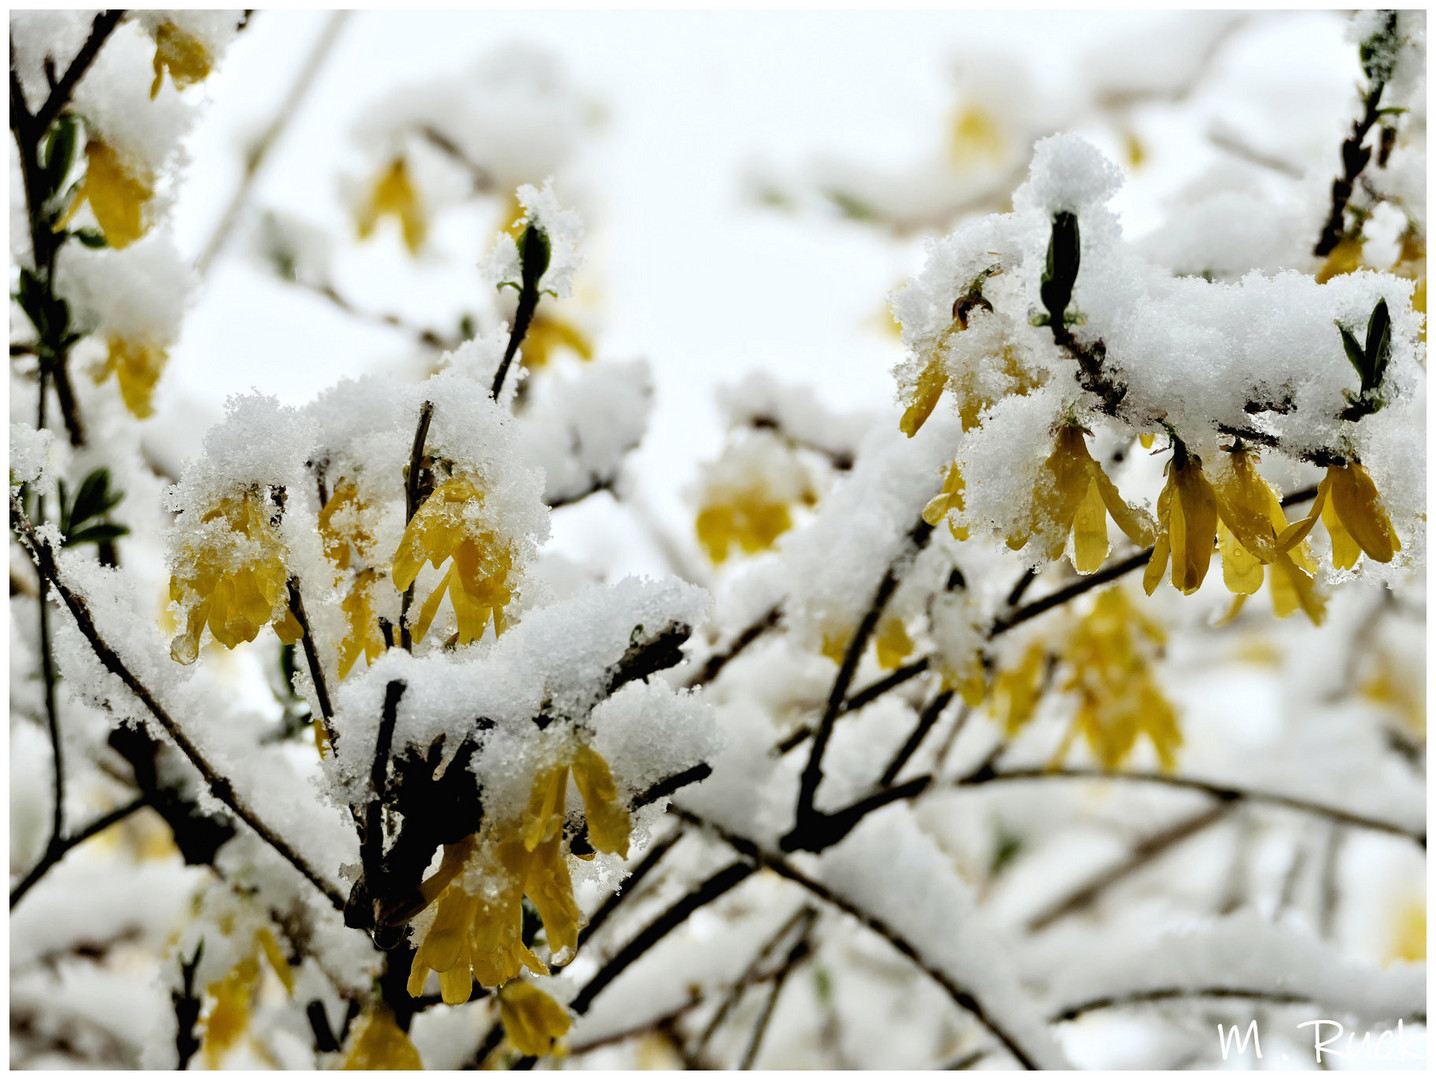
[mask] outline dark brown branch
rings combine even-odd
[[[892,785],[899,773],[916,752],[955,694],[952,690],[942,690],[928,703],[919,716],[918,721],[909,737],[890,762],[878,782],[885,787]]]
[[[100,49],[127,12],[123,9],[110,9],[102,12],[94,19],[89,37],[71,62],[65,73],[55,85],[46,101],[36,113],[32,121],[35,129],[41,133],[45,132],[69,102],[74,89],[93,62]]]
[[[412,325],[396,314],[370,311],[359,308],[339,293],[331,283],[318,284],[296,277],[290,283],[329,300],[342,311],[356,319],[384,325],[401,331],[411,336],[424,346],[439,352],[449,351],[457,347],[459,342],[447,339],[432,329]]]
[[[418,132],[429,142],[467,170],[474,178],[474,193],[486,193],[494,189],[495,182],[489,170],[471,159],[466,153],[445,134],[431,125],[424,125],[418,128]]]
[[[1198,813],[1147,837],[1133,847],[1130,853],[1116,864],[1097,874],[1083,885],[1050,904],[1026,922],[1027,933],[1037,933],[1061,918],[1088,907],[1106,890],[1129,877],[1187,839],[1225,818],[1234,808],[1235,802],[1227,800],[1218,802]]]
[[[129,802],[101,816],[71,836],[53,839],[40,860],[10,893],[10,906],[12,910],[29,890],[55,865],[62,860],[68,852],[104,830],[121,821],[148,804],[147,796],[140,795]]]
[[[941,986],[958,1006],[978,1020],[1014,1057],[1026,1069],[1036,1068],[1034,1059],[1015,1037],[993,1019],[973,994],[954,980],[948,973],[923,960],[917,949],[901,932],[878,917],[835,894],[825,886],[798,870],[780,856],[766,851],[753,841],[733,833],[686,811],[676,810],[682,819],[712,832],[744,856],[801,886],[820,899],[853,918],[885,940],[897,951]]]
[[[292,577],[288,580],[289,606],[301,628],[303,650],[313,683],[320,714],[319,721],[331,749],[336,748],[336,734],[332,723],[334,715],[326,681],[296,579]]]
[[[813,919],[817,917],[815,912],[807,921],[807,925],[794,944],[776,975],[763,1008],[758,1018],[738,1068],[744,1071],[751,1069],[759,1051],[778,999],[787,980],[795,968],[812,954],[810,935]]]
[[[685,684],[687,688],[702,686],[714,680],[728,664],[766,633],[778,626],[782,615],[781,604],[775,605],[756,621],[743,630],[728,648],[709,657],[702,668]]]
[[[1053,1023],[1073,1020],[1091,1011],[1157,1002],[1197,998],[1232,999],[1262,1002],[1275,1005],[1302,1004],[1313,1000],[1310,995],[1241,987],[1218,987],[1200,988],[1172,987],[1099,997],[1073,1006],[1052,1018]],[[1424,1020],[1424,1014],[1418,1013],[1410,1018]]]
[[[815,807],[816,794],[823,778],[822,761],[835,724],[862,655],[900,580],[901,568],[926,546],[934,529],[924,521],[920,521],[910,533],[902,551],[888,567],[868,608],[849,643],[831,690],[827,706],[817,728],[808,760],[801,778],[793,829],[781,841],[784,850],[821,850],[822,839],[814,834],[819,832],[825,815]]]
[[[1152,784],[1203,792],[1222,800],[1246,799],[1252,802],[1283,807],[1365,829],[1403,837],[1426,848],[1425,832],[1393,822],[1357,814],[1297,797],[1222,784],[1193,778],[1146,772],[1108,772],[1098,769],[1066,768],[1054,770],[1038,769],[1021,769],[998,772],[988,766],[955,782],[955,786],[967,787],[996,782],[1062,780],[1105,780]]]
[[[577,948],[581,949],[588,939],[592,937],[624,902],[635,894],[640,883],[648,877],[666,855],[683,838],[683,830],[681,826],[668,836],[653,845],[624,881],[619,889],[610,894],[589,919],[587,923],[578,933]]]
[[[322,878],[313,867],[278,834],[239,799],[230,780],[219,774],[189,737],[100,635],[84,600],[73,592],[62,579],[49,544],[37,537],[17,498],[11,494],[11,527],[35,563],[41,575],[51,582],[102,665],[131,691],[199,773],[212,794],[313,885],[341,912],[344,908],[344,897],[336,887]]]
[[[688,1053],[691,1058],[701,1058],[713,1036],[746,990],[755,982],[762,968],[781,943],[789,937],[795,928],[804,923],[810,924],[817,914],[816,909],[808,905],[802,905],[765,941],[752,961],[728,989],[714,1014]]]

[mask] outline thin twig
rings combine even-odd
[[[93,62],[100,49],[122,19],[127,13],[125,9],[111,9],[102,12],[94,19],[89,37],[71,62],[65,73],[54,86],[45,102],[33,117],[34,127],[41,133],[45,132],[69,102],[74,89]]]
[[[101,816],[71,836],[53,839],[40,860],[11,892],[9,905],[12,910],[29,890],[55,865],[71,850],[101,832],[124,819],[148,804],[148,798],[142,794],[129,802]]]
[[[903,768],[920,747],[922,743],[954,696],[954,691],[947,689],[939,692],[922,711],[913,730],[904,744],[891,760],[881,776],[879,783],[885,787],[891,786]]]
[[[259,837],[321,892],[341,912],[344,908],[344,898],[339,889],[327,881],[285,840],[238,798],[231,781],[212,766],[197,746],[100,635],[84,600],[72,591],[60,574],[49,543],[38,538],[16,496],[11,494],[11,527],[43,576],[51,582],[102,665],[128,688],[160,725],[199,773],[212,794],[255,832]]]
[[[1237,804],[1228,800],[1218,802],[1200,812],[1145,838],[1133,847],[1130,853],[1114,865],[1100,872],[1082,885],[1050,904],[1026,922],[1027,933],[1037,933],[1061,918],[1090,906],[1106,890],[1127,878],[1185,840],[1225,818]]]
[[[684,832],[681,826],[669,835],[654,844],[622,883],[620,888],[611,893],[593,914],[578,934],[577,945],[579,949],[599,930],[625,901],[635,895],[641,882],[653,871],[672,848],[682,839]]]
[[[1394,822],[1366,816],[1293,796],[1218,783],[1194,778],[1147,772],[1109,772],[1098,769],[1068,768],[1049,770],[1040,768],[1011,770],[998,772],[986,767],[977,772],[956,780],[955,786],[968,787],[997,782],[1067,780],[1102,780],[1153,784],[1203,792],[1223,800],[1244,799],[1253,802],[1283,807],[1366,829],[1403,837],[1425,847],[1426,835],[1423,831]]]
[[[782,605],[777,603],[762,616],[743,630],[728,648],[709,657],[703,666],[685,685],[689,689],[707,684],[717,678],[723,669],[762,636],[778,626],[782,615]]]
[[[438,352],[452,351],[460,343],[446,338],[433,330],[412,325],[396,314],[369,311],[358,307],[339,293],[331,283],[317,284],[298,276],[290,280],[291,284],[328,300],[342,311],[356,319],[384,325],[401,331],[411,336],[421,344]]]
[[[763,944],[752,961],[728,989],[710,1020],[689,1051],[691,1058],[700,1058],[705,1052],[710,1041],[748,987],[754,983],[761,969],[778,947],[799,925],[816,917],[817,910],[809,905],[802,905]]]
[[[319,658],[296,579],[292,577],[288,580],[289,606],[300,626],[302,633],[301,640],[319,708],[321,726],[331,749],[336,748],[336,733],[333,727],[333,710],[322,665]]]
[[[815,808],[816,794],[823,778],[822,761],[835,724],[862,655],[887,605],[897,588],[903,566],[925,547],[934,529],[922,520],[909,534],[901,552],[888,567],[869,606],[846,649],[841,666],[832,686],[827,705],[816,731],[808,760],[801,777],[793,829],[782,839],[784,850],[820,850],[823,814]]]
[[[685,820],[710,831],[757,865],[771,870],[801,886],[820,899],[854,918],[879,936],[944,989],[957,1005],[976,1019],[1009,1051],[1024,1068],[1036,1068],[1034,1058],[1016,1037],[991,1017],[979,1000],[945,971],[927,962],[901,931],[880,918],[835,893],[819,882],[800,871],[781,856],[767,851],[754,841],[731,832],[688,811],[676,809],[676,813]]]
[[[287,126],[293,119],[329,54],[350,12],[341,10],[333,12],[305,60],[300,72],[266,130],[246,158],[244,175],[196,264],[196,273],[201,278],[205,277],[215,259],[227,242],[247,202],[262,167]]]
[[[791,949],[777,973],[763,1008],[759,1015],[747,1046],[738,1066],[740,1070],[746,1071],[752,1068],[757,1056],[780,994],[788,978],[796,967],[811,954],[810,934],[812,926],[812,919],[817,917],[815,912]]]

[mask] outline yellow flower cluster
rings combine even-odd
[[[713,500],[700,507],[695,524],[698,539],[713,564],[721,564],[728,558],[731,550],[741,548],[747,555],[770,549],[779,537],[792,528],[793,522],[790,503],[773,494],[766,485],[759,483],[743,489],[722,488],[712,492]],[[812,495],[808,492],[802,502],[811,506]]]
[[[1156,650],[1166,643],[1163,629],[1145,616],[1120,587],[1099,593],[1093,608],[1064,644],[1061,657],[1070,674],[1061,689],[1078,694],[1080,702],[1061,755],[1077,733],[1085,737],[1096,759],[1107,769],[1117,769],[1133,750],[1138,736],[1143,734],[1152,742],[1163,770],[1175,768],[1175,751],[1183,744],[1176,713],[1155,682],[1150,666]]]
[[[292,995],[294,988],[294,972],[272,934],[266,926],[257,932],[253,946],[225,976],[209,985],[205,991],[213,1002],[202,1024],[201,1049],[209,1069],[220,1069],[224,1057],[248,1031],[254,999],[261,979],[259,956],[262,951],[287,992]]]
[[[287,603],[287,552],[272,519],[267,497],[255,487],[225,498],[201,516],[201,525],[215,525],[214,531],[205,532],[198,547],[186,546],[170,582],[170,600],[180,606],[186,623],[171,645],[171,657],[181,664],[191,664],[197,657],[201,634],[207,624],[217,641],[229,648],[254,639],[265,625],[272,623],[282,642],[294,643],[302,632]]]
[[[555,1051],[555,1041],[568,1032],[571,1022],[568,1012],[548,994],[527,982],[516,980],[500,988],[497,993],[501,1020],[510,1043],[522,1054],[538,1057]]]
[[[564,831],[568,779],[572,777],[584,801],[589,843],[597,851],[627,856],[631,822],[628,810],[622,804],[606,760],[590,746],[576,743],[562,763],[542,770],[535,778],[525,813],[487,830],[485,835],[447,846],[441,867],[420,889],[425,900],[437,904],[434,919],[414,957],[407,989],[413,997],[421,995],[430,970],[438,973],[443,1000],[450,1005],[468,1001],[473,979],[485,986],[500,986],[516,978],[524,967],[540,975],[548,970],[522,939],[523,899],[527,895],[540,915],[551,956],[576,948],[582,915],[574,898],[564,847]],[[482,879],[486,888],[477,894],[466,891],[466,880]]]
[[[356,225],[359,240],[369,239],[381,217],[394,217],[399,223],[405,244],[411,255],[417,256],[426,238],[428,225],[427,215],[421,199],[410,178],[405,160],[401,157],[394,159],[373,185],[367,198],[357,210]]]
[[[1256,471],[1254,454],[1242,448],[1229,454],[1230,469],[1215,487],[1203,473],[1200,461],[1178,443],[1158,503],[1159,534],[1143,579],[1147,593],[1154,591],[1171,564],[1171,584],[1187,595],[1197,590],[1205,579],[1214,546],[1222,550],[1224,583],[1238,597],[1256,592],[1262,584],[1266,565],[1272,568],[1270,580],[1274,611],[1281,618],[1300,608],[1318,625],[1324,616],[1325,602],[1315,586],[1316,563],[1304,541],[1319,518],[1325,525],[1332,540],[1333,564],[1339,569],[1351,569],[1363,553],[1377,562],[1389,562],[1401,547],[1372,480],[1359,463],[1329,466],[1308,516],[1288,526],[1278,495]]]
[[[478,516],[485,498],[472,479],[456,475],[439,486],[416,511],[401,540],[393,562],[392,578],[397,588],[405,591],[414,581],[426,558],[437,569],[444,561],[452,559],[448,572],[423,604],[412,632],[416,641],[423,639],[445,595],[450,597],[457,621],[459,645],[481,638],[491,618],[496,636],[505,629],[504,607],[512,603],[516,554],[513,544]]]
[[[1061,557],[1069,534],[1072,538],[1072,562],[1078,573],[1091,574],[1101,567],[1110,549],[1107,524],[1108,515],[1133,542],[1144,547],[1154,540],[1149,515],[1124,503],[1115,486],[1086,448],[1084,429],[1064,424],[1058,431],[1054,450],[1045,463],[1033,492],[1033,511],[1035,520],[1032,527],[1007,536],[1007,546],[1016,551],[1024,547],[1034,531],[1047,537],[1046,557],[1052,561]]]
[[[339,645],[339,677],[345,678],[362,654],[370,665],[384,652],[385,644],[379,629],[375,606],[375,592],[381,579],[381,569],[368,564],[373,553],[374,539],[365,518],[367,509],[359,494],[357,486],[352,480],[342,478],[318,515],[317,524],[324,552],[336,568],[335,584],[341,584],[347,571],[355,571],[340,604],[348,631]]]

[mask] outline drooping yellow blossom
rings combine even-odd
[[[1219,512],[1218,498],[1214,489],[1202,472],[1200,460],[1178,443],[1173,456],[1167,467],[1167,480],[1157,502],[1158,532],[1151,558],[1144,574],[1143,584],[1149,596],[1160,582],[1170,561],[1172,585],[1188,595],[1196,591],[1205,579],[1216,540]]]
[[[575,900],[566,858],[564,830],[569,774],[583,797],[590,846],[599,851],[626,856],[631,828],[630,813],[621,801],[607,761],[593,748],[578,742],[560,763],[541,770],[534,779],[528,805],[520,817],[490,827],[485,834],[447,847],[440,869],[420,888],[425,901],[436,902],[435,917],[415,955],[407,987],[412,997],[421,995],[430,970],[439,973],[442,998],[448,1005],[468,1001],[474,978],[483,986],[499,986],[515,978],[524,967],[537,974],[547,974],[547,968],[522,940],[523,898],[527,896],[538,912],[551,955],[575,949],[583,916]],[[482,880],[482,890],[477,895],[466,890],[467,882]]]
[[[347,478],[336,484],[332,495],[318,514],[317,524],[324,552],[336,568],[335,583],[340,585],[346,572],[352,568],[356,570],[340,604],[348,630],[339,645],[339,677],[345,678],[362,654],[370,665],[385,651],[385,643],[379,628],[375,602],[382,571],[378,568],[366,565],[372,556],[374,540],[356,484]],[[316,739],[323,736],[316,726]]]
[[[1288,526],[1278,539],[1278,548],[1286,552],[1306,538],[1319,516],[1331,538],[1333,563],[1339,570],[1352,569],[1363,553],[1376,562],[1389,563],[1401,546],[1373,481],[1359,462],[1353,461],[1345,465],[1331,465],[1318,487],[1317,494],[1308,516]]]
[[[778,538],[792,527],[792,500],[785,500],[760,481],[745,489],[716,484],[707,494],[707,501],[700,507],[695,523],[697,537],[714,565],[724,563],[733,549],[740,548],[747,555],[770,549]],[[817,496],[806,489],[799,501],[810,506]]]
[[[988,707],[993,718],[1002,724],[1007,737],[1015,736],[1034,716],[1045,686],[1048,667],[1048,648],[1043,642],[1033,642],[1026,649],[1016,667],[1001,671],[994,679],[988,700]]]
[[[522,343],[523,362],[528,369],[535,370],[547,366],[554,354],[560,350],[566,350],[575,354],[583,361],[590,361],[595,353],[590,338],[573,324],[548,314],[541,306],[531,321]]]
[[[155,192],[153,176],[123,161],[115,150],[103,141],[91,138],[86,145],[87,169],[70,207],[56,228],[67,226],[83,202],[88,202],[108,245],[115,249],[123,249],[142,237],[149,229],[145,208]]]
[[[943,689],[955,691],[970,708],[977,708],[988,694],[987,671],[981,650],[973,650],[964,660],[955,665],[950,659],[939,657],[938,668]]]
[[[1086,448],[1084,429],[1064,424],[1058,431],[1055,448],[1045,463],[1033,492],[1034,529],[1047,536],[1046,558],[1055,560],[1061,557],[1069,533],[1073,540],[1073,564],[1079,573],[1091,574],[1101,567],[1110,549],[1107,526],[1108,515],[1133,542],[1144,546],[1152,542],[1152,529],[1148,514],[1125,503],[1114,485]],[[1008,548],[1019,551],[1030,539],[1031,531],[1019,531],[1007,537]]]
[[[1265,568],[1271,565],[1270,588],[1274,613],[1282,619],[1299,609],[1304,611],[1314,624],[1321,625],[1325,611],[1325,599],[1315,585],[1316,565],[1309,549],[1303,542],[1284,552],[1277,548],[1277,537],[1288,527],[1280,498],[1255,468],[1256,454],[1240,448],[1228,456],[1229,469],[1219,475],[1214,488],[1218,496],[1219,522],[1217,532],[1217,545],[1222,557],[1224,583],[1238,597],[1227,617],[1233,618],[1247,595],[1257,592],[1266,577]]]
[[[566,1034],[572,1024],[567,1010],[541,989],[521,980],[515,980],[499,988],[497,995],[500,1009],[500,1017],[507,1037],[512,1046],[522,1054],[537,1057],[555,1052],[555,1042]]]
[[[1407,899],[1398,905],[1392,923],[1386,963],[1425,963],[1427,955],[1427,911],[1424,899]]]
[[[128,410],[136,419],[145,419],[153,414],[152,396],[168,360],[167,349],[149,340],[136,341],[110,333],[106,339],[108,354],[105,363],[96,371],[96,382],[101,382],[111,374],[115,375],[122,398]]]
[[[905,389],[907,406],[900,421],[900,430],[910,438],[914,436],[930,416],[946,387],[946,377],[940,360],[929,361],[921,370],[911,386]]]
[[[207,987],[207,994],[214,999],[208,1015],[201,1021],[201,1049],[208,1068],[217,1069],[228,1052],[248,1030],[252,1001],[259,981],[260,971],[257,953],[251,953],[243,959],[221,979]]]
[[[948,470],[942,491],[927,504],[922,513],[923,520],[929,525],[935,527],[946,516],[950,530],[955,539],[962,541],[969,539],[969,531],[967,526],[957,524],[957,517],[964,508],[964,496],[965,484],[958,463],[954,462]]]
[[[262,951],[288,993],[293,994],[294,978],[292,969],[270,930],[264,926],[256,933],[254,945],[225,976],[209,985],[205,992],[214,1001],[201,1024],[201,1050],[210,1069],[219,1069],[224,1057],[248,1031],[254,999],[260,983],[261,971],[259,956]]]
[[[1000,164],[1005,158],[1008,143],[998,123],[986,109],[976,104],[968,104],[957,111],[952,122],[949,144],[949,160],[956,171],[967,171],[980,164]]]
[[[192,547],[188,543],[176,561],[177,567],[170,580],[170,599],[181,607],[185,617],[185,628],[172,640],[171,657],[181,664],[192,664],[197,657],[201,634],[207,624],[217,641],[229,648],[254,639],[265,625],[272,623],[282,642],[294,643],[302,632],[287,603],[287,552],[271,518],[272,508],[266,496],[253,488],[223,499],[200,518],[203,529]]]
[[[883,620],[877,628],[874,638],[877,660],[880,667],[886,670],[896,669],[913,651],[915,646],[902,619],[895,617],[890,617]]]
[[[168,70],[175,87],[180,90],[203,81],[210,73],[214,59],[207,47],[197,38],[176,27],[174,23],[167,20],[161,23],[155,32],[156,50],[154,61],[154,77],[150,97],[154,100],[162,86],[164,70]]]
[[[1343,237],[1329,254],[1326,261],[1316,275],[1316,284],[1324,284],[1335,277],[1355,272],[1363,267],[1363,254],[1364,238],[1358,233]]]
[[[994,398],[978,386],[978,369],[965,365],[955,374],[950,373],[942,357],[954,336],[967,330],[970,324],[968,314],[958,314],[932,345],[922,348],[922,363],[910,362],[899,369],[900,398],[907,404],[899,428],[909,437],[915,436],[934,410],[944,391],[952,391],[964,432],[978,426],[982,412],[995,403]],[[1007,378],[1010,393],[1023,397],[1039,385],[1021,366],[1013,348],[1002,347],[1003,373]]]
[[[367,1008],[357,1027],[357,1032],[341,1065],[342,1070],[420,1070],[424,1068],[420,1055],[407,1034],[399,1028],[391,1011],[381,1002],[377,1002]]]
[[[424,603],[413,627],[413,639],[422,641],[446,593],[450,598],[457,621],[459,645],[481,638],[491,618],[497,635],[505,629],[504,608],[514,600],[515,546],[481,518],[484,495],[472,480],[456,475],[439,486],[418,509],[406,528],[393,561],[393,580],[397,589],[406,590],[414,581],[426,558],[437,568],[446,560],[453,559],[448,572]]]
[[[1152,742],[1163,770],[1175,768],[1175,753],[1183,741],[1174,708],[1161,692],[1152,675],[1151,664],[1165,640],[1165,632],[1134,605],[1120,586],[1099,593],[1091,613],[1084,617],[1062,647],[1061,660],[1069,674],[1061,689],[1079,695],[1079,707],[1056,758],[1061,759],[1077,734],[1084,737],[1101,766],[1108,769],[1118,768],[1131,753],[1140,734]]]
[[[411,182],[405,160],[401,157],[394,160],[374,184],[367,199],[358,209],[356,219],[357,233],[361,240],[369,239],[381,217],[392,216],[399,222],[405,244],[411,255],[417,256],[424,243],[427,232],[427,217],[421,198]]]
[[[1418,669],[1415,677],[1409,667],[1397,665],[1385,651],[1377,651],[1374,656],[1372,670],[1358,688],[1364,699],[1393,710],[1409,734],[1416,739],[1424,741],[1426,734],[1426,711],[1424,670]]]

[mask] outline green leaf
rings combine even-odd
[[[1348,329],[1338,323],[1337,325],[1341,335],[1343,344],[1347,357],[1359,375],[1365,382],[1365,358],[1364,349]]]
[[[46,197],[58,192],[73,165],[77,142],[77,131],[75,119],[71,116],[63,115],[56,120],[46,139],[42,170],[47,190]]]
[[[92,249],[102,249],[108,246],[107,240],[99,230],[88,228],[82,228],[71,233],[85,246]]]
[[[1367,376],[1363,381],[1363,393],[1377,389],[1383,381],[1391,353],[1391,321],[1387,304],[1383,297],[1375,307],[1368,323],[1365,355]]]
[[[125,526],[117,523],[101,522],[82,529],[77,532],[66,535],[63,546],[72,546],[88,542],[99,542],[117,539],[128,534],[130,530]]]

